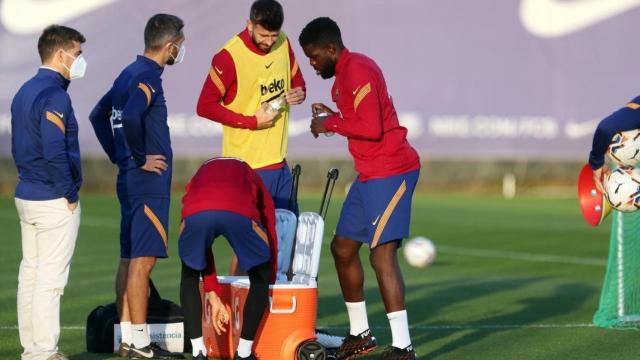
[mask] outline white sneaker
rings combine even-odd
[[[131,359],[184,359],[183,355],[179,353],[173,353],[166,350],[160,347],[155,343],[151,342],[149,345],[142,348],[136,348],[133,344],[130,348],[129,357]]]

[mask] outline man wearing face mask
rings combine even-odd
[[[232,38],[214,57],[199,98],[197,108],[198,115],[222,124],[224,129],[222,151],[222,156],[239,158],[247,162],[260,176],[273,198],[276,208],[289,209],[289,196],[292,183],[290,170],[285,161],[287,153],[289,111],[285,106],[282,110],[270,111],[263,104],[277,100],[285,100],[288,105],[296,105],[302,103],[305,98],[305,83],[286,35],[281,30],[284,19],[282,6],[276,0],[257,0],[252,4],[245,30]],[[297,214],[297,203],[290,209]]]
[[[16,94],[11,105],[12,153],[18,172],[18,182],[15,194],[15,203],[21,221],[22,250],[17,299],[18,325],[21,344],[23,348],[22,359],[39,359],[57,360],[68,358],[58,351],[60,300],[66,285],[80,222],[80,209],[78,192],[82,182],[82,177],[78,136],[78,126],[67,90],[71,79],[82,78],[86,68],[81,46],[85,41],[84,36],[76,30],[64,26],[52,25],[44,30],[38,41],[38,50],[42,64],[36,75],[25,83]]]
[[[167,258],[168,230],[168,217],[172,171],[171,167],[172,155],[166,105],[161,78],[165,65],[173,65],[182,62],[185,53],[183,28],[185,23],[174,15],[156,14],[148,21],[144,32],[145,52],[122,71],[113,84],[112,88],[103,96],[90,114],[90,120],[99,141],[111,161],[118,166],[117,193],[121,207],[120,262],[116,279],[116,290],[122,337],[118,355],[122,357],[141,358],[180,358],[179,354],[172,354],[150,342],[146,324],[149,276],[158,258]]]

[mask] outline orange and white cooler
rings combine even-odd
[[[258,330],[255,340],[254,352],[258,359],[264,360],[289,359],[296,359],[297,350],[300,345],[306,341],[315,339],[315,332],[317,308],[317,287],[312,287],[305,285],[298,285],[287,283],[278,283],[271,286],[269,292],[269,309]],[[249,291],[249,280],[240,280],[233,283],[231,289],[233,307],[232,326],[233,349],[236,349],[239,341],[242,327],[243,308]]]
[[[316,278],[318,271],[324,226],[324,222],[321,216],[312,212],[307,212],[300,215],[296,235],[295,253],[293,261],[293,271],[294,275],[292,281],[279,281],[269,287],[269,307],[254,340],[254,352],[260,360],[293,360],[297,358],[297,353],[300,346],[307,342],[314,341],[316,337],[315,333],[318,295]],[[233,350],[235,350],[239,341],[242,324],[243,310],[249,288],[249,282],[246,278],[231,283]]]

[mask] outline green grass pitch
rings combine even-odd
[[[598,302],[608,248],[609,222],[593,230],[581,219],[575,198],[520,197],[510,201],[491,195],[415,195],[413,209],[412,236],[421,235],[431,238],[439,250],[435,264],[425,269],[411,268],[401,259],[406,283],[406,297],[413,341],[420,359],[636,359],[640,354],[640,334],[634,331],[603,330],[592,326],[591,319]],[[115,197],[104,195],[82,195],[82,224],[72,264],[70,278],[62,302],[60,349],[74,359],[109,359],[110,355],[85,354],[84,329],[87,315],[95,306],[113,301],[113,280],[118,258],[118,209]],[[21,254],[19,225],[12,197],[0,198],[0,223],[2,247],[0,254],[0,359],[18,359],[20,352],[15,308],[18,266]],[[348,324],[327,243],[334,229],[342,199],[335,197],[330,208],[321,263],[318,325],[338,334],[346,333]],[[170,259],[160,261],[152,275],[162,296],[178,302],[179,274],[176,240],[180,195],[176,195],[172,202]],[[365,287],[372,331],[384,346],[390,342],[390,332],[373,273],[367,267]],[[301,198],[301,209],[317,211],[319,197]],[[215,246],[216,253],[229,253],[229,248],[223,240]],[[219,269],[228,269],[228,256],[217,256]],[[366,257],[369,250],[363,249],[362,256]]]

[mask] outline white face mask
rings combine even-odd
[[[74,60],[69,69],[63,62],[63,66],[69,71],[70,75],[69,75],[71,80],[80,78],[84,77],[85,73],[86,73],[87,63],[82,54],[79,54]],[[72,55],[65,52],[65,54],[73,57]]]
[[[173,64],[178,64],[182,63],[183,60],[185,55],[186,49],[184,43],[180,45],[178,52],[179,53],[175,56]],[[176,46],[177,48],[177,45],[173,45]]]

